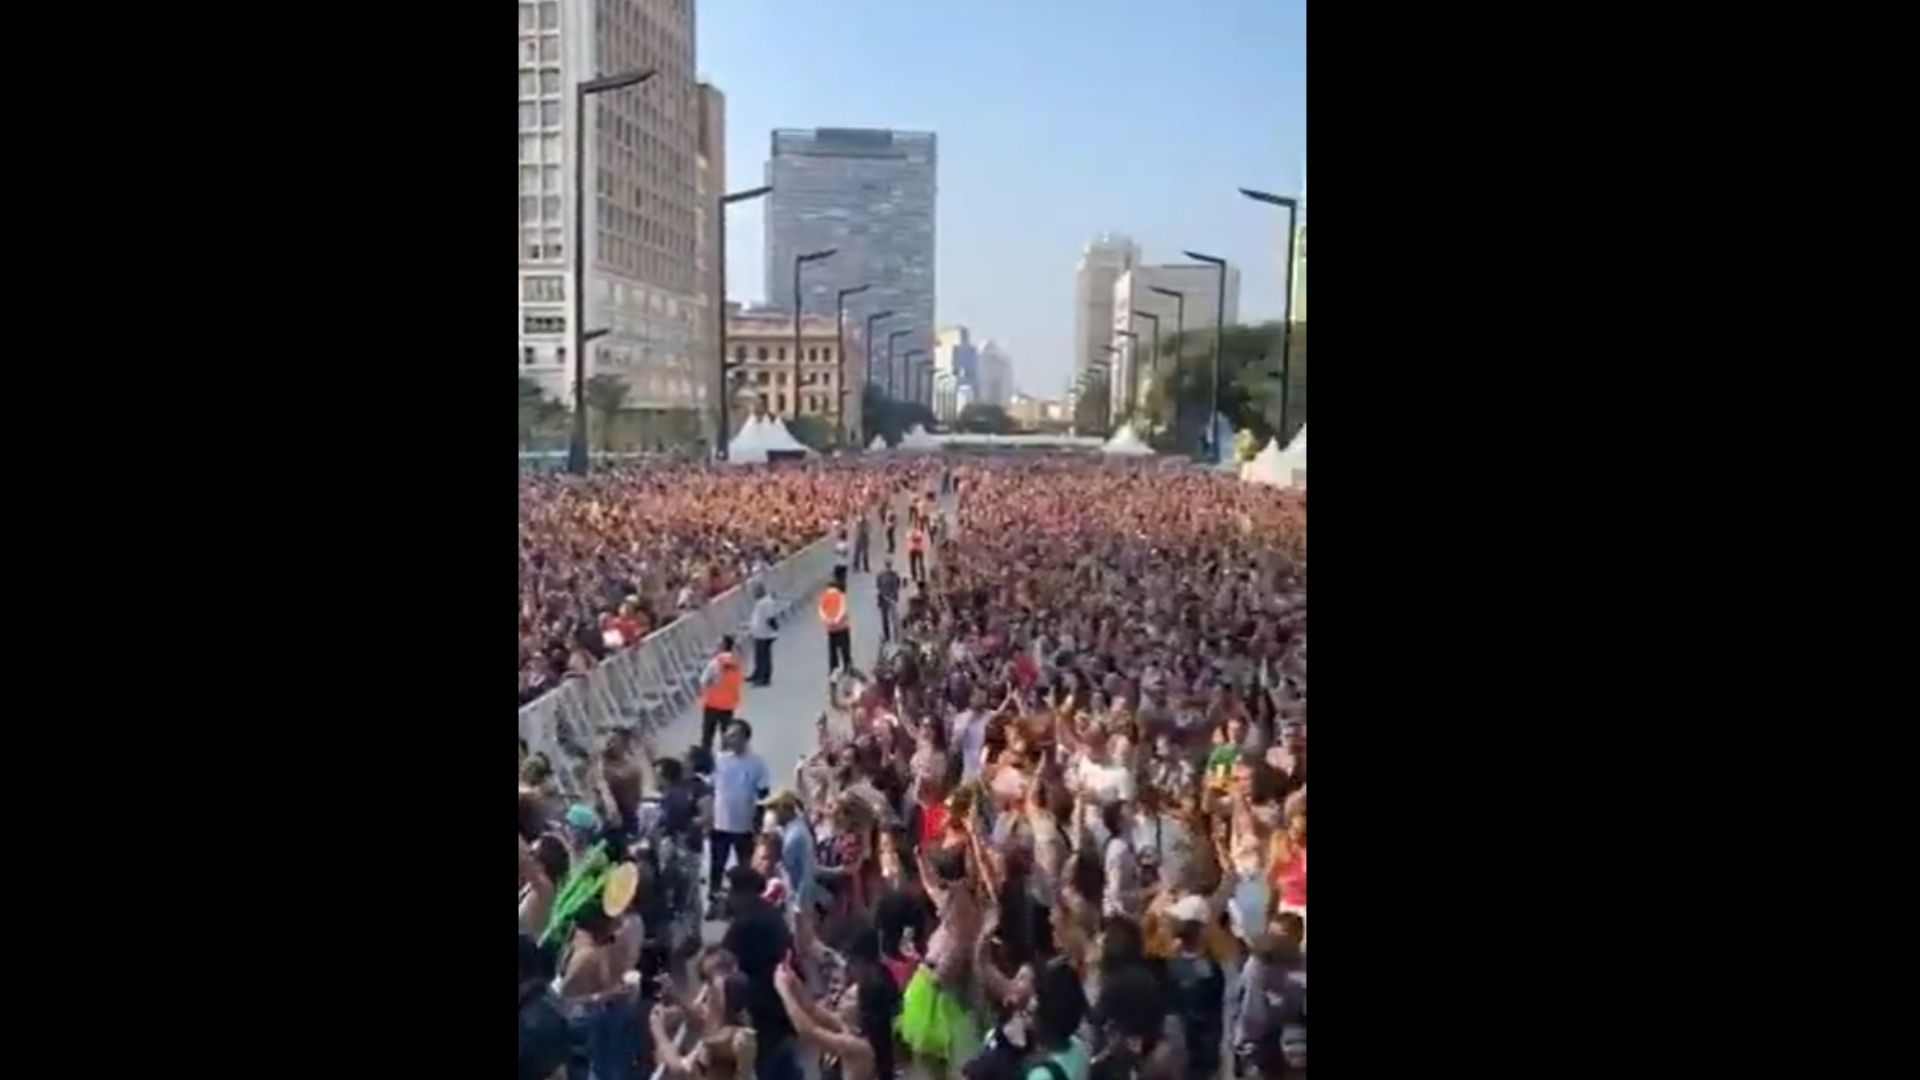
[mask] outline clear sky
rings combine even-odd
[[[1240,311],[1247,322],[1279,316],[1285,211],[1246,200],[1235,191],[1240,185],[1288,194],[1302,188],[1305,165],[1305,0],[697,0],[697,70],[726,95],[729,189],[761,184],[772,128],[866,127],[932,131],[938,135],[937,320],[1000,342],[1012,356],[1019,389],[1051,397],[1062,394],[1070,368],[1075,264],[1083,244],[1104,230],[1132,235],[1149,263],[1180,261],[1183,247],[1219,255],[1242,268]],[[736,300],[761,300],[764,256],[761,209],[751,202],[729,212],[729,294]]]

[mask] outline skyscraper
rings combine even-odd
[[[1109,359],[1105,346],[1111,343],[1113,285],[1119,276],[1139,262],[1140,254],[1137,244],[1123,235],[1106,232],[1085,246],[1076,270],[1076,284],[1073,377],[1077,378],[1090,364]]]
[[[1011,359],[999,344],[988,339],[980,345],[978,352],[978,386],[976,400],[989,404],[1004,407],[1010,402],[1013,391],[1013,380]]]
[[[1151,378],[1172,373],[1172,343],[1179,325],[1180,301],[1152,291],[1154,286],[1184,293],[1184,325],[1188,335],[1213,328],[1218,306],[1219,271],[1213,266],[1201,264],[1136,266],[1116,278],[1112,291],[1110,342],[1115,347],[1110,415],[1116,424],[1145,401]],[[1238,323],[1239,269],[1229,264],[1226,274],[1225,318],[1228,326]],[[1161,344],[1169,350],[1165,357],[1154,357],[1152,323],[1133,317],[1136,311],[1158,316]],[[1129,339],[1120,332],[1129,329],[1139,336]]]
[[[871,289],[848,299],[846,314],[850,327],[871,313],[890,309],[896,314],[875,331],[912,331],[894,344],[896,397],[904,394],[903,356],[910,349],[931,350],[934,344],[937,141],[933,133],[866,129],[774,130],[765,181],[774,188],[766,200],[766,300],[771,307],[792,307],[794,262],[797,255],[832,248],[834,257],[808,265],[801,276],[803,307],[807,313],[833,313],[838,290],[865,285]],[[869,377],[885,385],[884,352]]]
[[[701,98],[694,67],[694,6],[692,0],[541,0],[519,3],[519,368],[553,396],[570,401],[574,253],[573,162],[583,120],[588,125],[585,319],[586,327],[610,331],[592,344],[586,373],[613,373],[629,383],[629,408],[692,412],[706,399],[696,359],[704,327],[715,323],[696,264],[701,226],[696,205]],[[648,69],[656,74],[645,84],[590,97],[585,118],[574,114],[575,86],[590,77]]]

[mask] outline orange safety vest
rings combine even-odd
[[[844,594],[838,588],[830,586],[822,594],[818,607],[820,617],[829,632],[847,628],[847,614]]]
[[[923,530],[916,528],[909,534],[909,547],[911,551],[919,552],[924,549],[926,541],[926,536]]]
[[[704,690],[701,701],[703,708],[731,711],[737,708],[742,692],[743,678],[739,662],[734,653],[723,650],[716,658],[720,666],[718,677]]]

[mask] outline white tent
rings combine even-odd
[[[1131,423],[1127,423],[1101,448],[1103,453],[1112,455],[1139,456],[1151,455],[1154,451],[1138,436]]]
[[[916,423],[902,438],[897,449],[920,452],[941,450],[941,444],[928,433],[922,425]]]
[[[1276,440],[1272,440],[1250,461],[1241,470],[1242,479],[1250,482],[1285,488],[1306,486],[1305,427],[1285,451],[1281,450]]]
[[[876,434],[866,449],[870,452],[884,452],[889,448],[883,436]]]
[[[763,453],[776,452],[805,454],[810,456],[816,454],[813,450],[797,440],[786,427],[783,420],[773,418],[762,425],[759,446]]]
[[[728,447],[727,459],[730,463],[739,464],[766,463],[767,459],[766,429],[769,425],[757,414],[750,417],[734,436]]]

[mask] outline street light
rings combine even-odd
[[[1157,376],[1158,355],[1160,350],[1160,331],[1159,326],[1160,316],[1156,313],[1134,310],[1132,316],[1151,320],[1153,325],[1153,348],[1149,370]],[[1136,363],[1128,389],[1128,394],[1131,408],[1137,411],[1139,407],[1140,372]]]
[[[1149,286],[1151,292],[1172,297],[1176,300],[1176,340],[1182,352],[1184,351],[1184,307],[1186,295],[1183,291],[1156,286]]]
[[[1283,447],[1286,443],[1287,408],[1290,382],[1290,333],[1293,275],[1299,201],[1295,198],[1244,188],[1239,191],[1245,196],[1256,201],[1284,207],[1288,214],[1286,258],[1284,272],[1284,285],[1283,316],[1281,324],[1280,413],[1278,425],[1278,440]]]
[[[1203,432],[1203,444],[1211,450],[1217,459],[1220,448],[1214,446],[1216,437],[1221,383],[1222,350],[1224,338],[1224,308],[1227,261],[1222,258],[1186,250],[1186,256],[1199,262],[1214,265],[1217,269],[1217,291],[1216,329],[1212,361],[1211,397],[1209,410]]]
[[[894,341],[901,337],[909,335],[914,332],[910,327],[891,331],[887,340],[887,369],[886,390],[887,396],[890,400],[894,400],[894,375],[895,371],[894,350]]]
[[[837,249],[831,248],[795,256],[793,278],[794,318],[794,376],[792,390],[793,414],[797,420],[800,415],[800,395],[802,352],[802,322],[803,302],[801,288],[801,271],[804,264],[828,258],[835,254]]]
[[[918,348],[908,349],[902,358],[903,369],[902,374],[903,388],[906,400],[916,403],[920,403],[920,397],[915,391],[915,369],[914,360],[916,356],[926,356],[925,350]]]
[[[875,349],[876,343],[874,328],[876,322],[892,317],[895,313],[890,309],[885,311],[870,314],[866,321],[866,333],[865,340],[868,362],[864,385],[870,385],[874,384]]]
[[[845,378],[844,309],[846,297],[868,291],[872,287],[869,283],[838,290],[836,298],[836,373],[835,420],[837,441],[844,445],[846,441],[846,433],[844,421],[846,386]]]
[[[732,389],[729,376],[733,368],[727,358],[727,338],[726,209],[737,203],[759,198],[771,192],[771,185],[721,195],[717,212],[717,242],[716,259],[718,279],[715,294],[718,298],[716,317],[720,380],[719,419],[715,452],[716,460],[726,460],[729,436],[729,412]]]
[[[584,298],[586,290],[585,225],[587,210],[584,191],[585,149],[587,141],[586,100],[591,95],[638,85],[654,77],[654,68],[584,80],[576,85],[574,117],[573,190],[573,329],[576,340],[574,363],[574,422],[569,444],[568,470],[575,475],[585,475],[588,471],[587,430],[585,407],[585,362],[587,337],[584,327]]]

